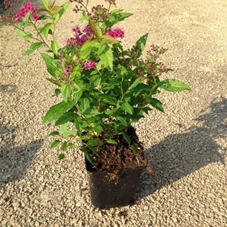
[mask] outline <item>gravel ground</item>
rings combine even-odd
[[[69,150],[63,162],[57,159],[59,150],[49,150],[51,139],[47,136],[51,129],[51,125],[43,126],[41,123],[43,115],[54,102],[52,88],[45,79],[47,75],[44,65],[38,53],[27,57],[22,57],[22,53],[28,45],[16,36],[13,28],[0,29],[0,54],[1,58],[0,67],[0,227],[71,227],[117,227],[121,226],[132,227],[179,227],[222,227],[227,226],[227,175],[226,171],[227,127],[227,57],[226,53],[227,47],[227,2],[222,0],[186,0],[146,0],[142,1],[130,0],[119,0],[118,5],[135,15],[120,25],[126,32],[125,45],[131,46],[139,37],[148,31],[150,32],[148,43],[154,43],[168,48],[167,54],[163,57],[163,61],[176,70],[167,76],[174,77],[184,81],[192,86],[192,91],[178,94],[163,93],[161,99],[165,106],[165,114],[154,110],[135,126],[137,131],[146,148],[146,155],[153,164],[157,174],[153,176],[143,173],[138,188],[136,205],[106,210],[99,210],[91,206],[85,169],[82,154],[78,151]],[[63,19],[59,27],[59,37],[63,43],[71,34],[70,28],[75,24],[74,13],[70,9]]]

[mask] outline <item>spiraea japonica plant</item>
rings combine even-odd
[[[67,147],[75,147],[79,141],[83,141],[81,149],[92,164],[95,157],[100,155],[100,148],[116,147],[119,142],[118,137],[124,138],[125,145],[135,155],[141,151],[141,147],[134,143],[128,130],[134,122],[138,122],[147,113],[154,108],[164,112],[162,103],[154,96],[162,91],[176,92],[190,90],[189,86],[175,79],[167,79],[161,80],[161,75],[170,71],[158,58],[167,50],[152,44],[147,54],[142,54],[149,34],[144,35],[129,49],[125,49],[121,42],[127,32],[119,28],[117,24],[132,15],[116,7],[115,0],[103,0],[103,4],[91,7],[88,0],[74,0],[75,8],[75,13],[81,13],[80,23],[72,29],[72,37],[66,37],[66,44],[60,48],[55,36],[56,26],[70,3],[67,2],[58,7],[55,2],[50,4],[47,0],[42,0],[42,8],[38,9],[31,3],[26,3],[15,16],[17,34],[32,44],[24,55],[30,54],[41,46],[47,50],[40,55],[45,62],[49,76],[48,81],[56,85],[55,95],[61,97],[62,101],[50,107],[43,120],[44,125],[52,121],[61,128],[50,133],[50,135],[59,137],[52,143],[51,147],[61,146],[62,151],[59,158],[63,158]],[[26,27],[33,27],[33,34],[30,29]]]

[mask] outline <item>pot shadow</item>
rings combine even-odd
[[[218,162],[223,165],[225,165],[224,156],[227,148],[220,147],[215,141],[216,138],[227,138],[227,98],[221,98],[221,101],[216,99],[212,102],[207,110],[203,110],[198,118],[194,120],[202,123],[202,126],[194,126],[190,128],[187,133],[169,135],[160,143],[151,147],[144,152],[149,161],[153,166],[155,171],[155,175],[151,175],[146,172],[143,173],[140,180],[137,194],[139,198],[145,197],[162,188],[188,175],[213,162]]]
[[[43,140],[36,140],[26,144],[19,146],[15,146],[16,131],[17,127],[11,125],[7,125],[3,123],[0,123],[0,188],[6,184],[20,179],[25,175],[26,171],[30,164],[34,156],[39,150],[42,146]]]

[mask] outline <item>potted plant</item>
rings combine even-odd
[[[55,29],[58,22],[67,9],[69,1],[58,7],[55,3],[50,4],[47,0],[42,0],[42,9],[38,9],[31,3],[26,3],[15,15],[17,34],[26,40],[33,43],[24,55],[30,54],[42,46],[48,49],[40,55],[45,62],[50,77],[48,81],[56,85],[55,95],[61,97],[62,101],[50,107],[43,120],[44,125],[53,121],[58,130],[51,132],[50,136],[59,137],[51,144],[52,148],[62,145],[59,160],[64,158],[65,152],[68,147],[79,148],[84,154],[86,158],[86,165],[90,178],[91,197],[93,205],[100,208],[106,208],[127,205],[133,201],[137,183],[142,170],[149,165],[143,154],[143,147],[139,140],[133,127],[133,123],[138,121],[153,108],[163,111],[162,103],[154,96],[163,90],[175,92],[190,90],[189,86],[175,79],[169,79],[161,80],[160,76],[170,70],[164,64],[159,61],[159,56],[163,54],[166,50],[153,44],[144,59],[142,56],[148,37],[148,33],[139,38],[131,49],[124,49],[121,40],[124,36],[124,31],[115,26],[120,22],[133,15],[116,8],[115,0],[106,0],[106,5],[98,5],[91,8],[88,4],[89,0],[73,0],[76,2],[75,13],[82,12],[81,20],[86,25],[82,27],[77,26],[73,28],[74,35],[67,39],[65,46],[59,47],[58,42],[55,38]],[[31,29],[26,30],[28,26],[34,28],[34,34]]]

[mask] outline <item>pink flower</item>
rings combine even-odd
[[[33,17],[34,20],[37,21],[39,17],[38,14],[34,14]]]
[[[68,77],[70,76],[72,72],[72,68],[70,67],[66,67],[63,72],[64,75]]]
[[[68,47],[75,46],[82,46],[91,36],[92,35],[90,27],[87,25],[81,32],[81,30],[77,25],[74,29],[73,27],[74,36],[73,38],[69,38],[66,42],[66,44]]]
[[[97,62],[91,61],[86,61],[83,66],[83,69],[86,70],[91,70],[96,68]]]
[[[32,18],[36,21],[37,21],[39,17],[37,13],[36,14],[37,10],[37,7],[32,4],[31,2],[27,2],[17,13],[15,16],[16,22],[19,23],[20,23],[27,14],[29,11],[31,14]]]
[[[117,28],[115,29],[108,29],[106,32],[106,34],[114,38],[114,39],[119,38],[123,38],[124,37],[124,33],[121,29]]]

